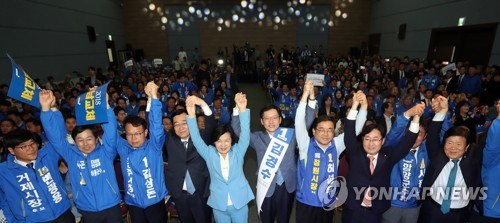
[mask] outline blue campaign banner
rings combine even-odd
[[[100,86],[94,91],[89,91],[78,96],[76,100],[75,112],[76,116],[76,121],[78,126],[85,125],[95,124],[108,122],[107,117],[107,104],[106,97],[107,87],[109,83],[108,81],[106,84]]]
[[[39,94],[41,91],[41,89],[34,81],[14,60],[8,53],[7,56],[10,60],[12,65],[12,77],[8,93],[7,95],[12,98],[21,102],[28,104],[37,108],[41,108],[39,100]]]

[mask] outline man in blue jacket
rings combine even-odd
[[[117,140],[116,128],[117,124],[113,110],[107,104],[107,111],[108,123],[101,124],[104,131],[102,138],[103,144],[98,143],[98,135],[95,126],[78,126],[73,130],[72,135],[76,145],[70,145],[66,139],[66,132],[63,115],[52,106],[55,105],[55,99],[51,91],[43,90],[40,94],[40,102],[42,107],[41,120],[46,131],[49,142],[54,146],[55,152],[63,158],[68,164],[69,173],[74,196],[74,202],[82,215],[82,219],[86,222],[99,223],[123,223],[120,206],[120,194],[115,174],[113,161],[117,154],[116,150]],[[54,152],[50,155],[58,157]]]
[[[132,222],[156,223],[162,223],[166,222],[166,211],[164,199],[167,194],[167,190],[165,185],[162,148],[165,138],[162,122],[162,105],[158,97],[158,86],[152,82],[146,85],[145,92],[151,102],[151,110],[149,113],[149,128],[148,130],[146,120],[136,116],[128,116],[124,121],[126,140],[118,137],[118,143],[117,150],[121,160],[121,168],[124,176],[125,192],[125,202],[129,205],[131,218]],[[148,133],[150,138],[147,139]]]
[[[393,168],[391,174],[391,186],[392,192],[391,207],[382,215],[382,223],[416,223],[418,219],[420,208],[419,200],[422,189],[422,183],[429,160],[425,142],[427,134],[427,130],[425,122],[420,122],[420,129],[419,134],[414,144],[406,156],[397,163]],[[393,147],[401,141],[409,122],[414,113],[417,106],[414,106],[403,114],[399,116],[390,131],[384,144],[387,147]],[[452,125],[448,115],[441,130],[442,136]]]
[[[483,202],[483,208],[482,215],[478,213],[478,209],[474,209],[470,222],[479,223],[483,223],[500,222],[500,204],[498,203],[500,199],[500,180],[499,176],[500,168],[500,129],[500,99],[497,99],[496,104],[496,110],[498,114],[497,118],[493,121],[491,126],[490,126],[486,140],[486,144],[483,151],[482,170],[482,181],[485,188],[487,188],[486,193],[486,197]]]
[[[69,199],[64,189],[64,183],[58,171],[58,161],[59,157],[52,155],[54,148],[51,144],[48,144],[38,151],[41,142],[40,138],[35,134],[23,129],[17,129],[10,132],[4,136],[4,143],[9,152],[8,160],[0,165],[0,206],[8,222],[27,222],[75,223],[75,217],[71,212]]]

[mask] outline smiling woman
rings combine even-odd
[[[235,94],[235,100],[241,120],[240,126],[241,130],[240,137],[237,143],[233,144],[230,128],[229,126],[220,126],[214,130],[213,136],[215,148],[211,145],[207,145],[203,140],[200,135],[196,119],[195,110],[196,105],[202,106],[207,104],[203,100],[195,96],[189,96],[186,101],[188,115],[187,120],[189,131],[196,149],[202,158],[206,161],[210,176],[210,196],[207,204],[213,208],[214,216],[216,222],[248,222],[248,202],[255,198],[242,169],[243,168],[244,157],[249,145],[250,137],[250,111],[246,108],[247,102],[246,96],[242,93]]]

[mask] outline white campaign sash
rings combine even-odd
[[[7,221],[3,213],[2,209],[0,209],[0,223],[7,223]]]
[[[275,132],[271,139],[270,143],[267,148],[264,156],[260,164],[257,180],[257,194],[256,198],[258,215],[260,215],[261,208],[263,201],[272,182],[277,172],[281,162],[291,142],[294,133],[294,129],[288,128],[278,128]]]

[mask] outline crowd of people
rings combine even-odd
[[[75,83],[67,79],[58,83],[50,76],[46,84],[36,81],[43,89],[40,95],[41,110],[6,97],[9,85],[2,85],[0,95],[0,133],[3,144],[0,169],[0,206],[9,222],[74,222],[81,219],[85,222],[122,222],[122,205],[126,203],[132,222],[166,222],[165,196],[176,207],[182,222],[211,222],[213,217],[216,222],[248,222],[248,203],[255,198],[261,222],[289,222],[294,202],[297,208],[296,222],[332,222],[334,213],[342,213],[342,222],[500,222],[498,170],[500,93],[500,70],[495,66],[472,65],[465,61],[455,63],[455,69],[448,69],[442,62],[403,58],[385,58],[378,56],[327,58],[320,46],[311,51],[308,46],[289,48],[284,46],[277,54],[272,45],[262,54],[247,44],[241,47],[234,47],[233,64],[215,65],[201,59],[199,53],[191,60],[182,48],[177,57],[187,61],[152,67],[139,62],[134,67],[121,70],[110,68],[106,75],[89,66],[88,76]],[[106,99],[108,123],[89,126],[76,126],[75,109],[77,96],[109,81]],[[250,131],[250,111],[246,95],[238,90],[238,75],[254,74],[272,99],[272,103],[261,108],[259,115],[264,131]],[[257,153],[258,182],[248,182],[243,171],[244,157],[248,147]],[[323,74],[324,79],[320,85],[307,80],[307,74]],[[487,188],[483,197],[473,195],[468,188]],[[342,201],[341,187],[347,187],[347,197]],[[391,196],[381,197],[382,191],[391,191]],[[250,188],[257,184],[257,195]],[[457,190],[461,197],[454,196]]]

